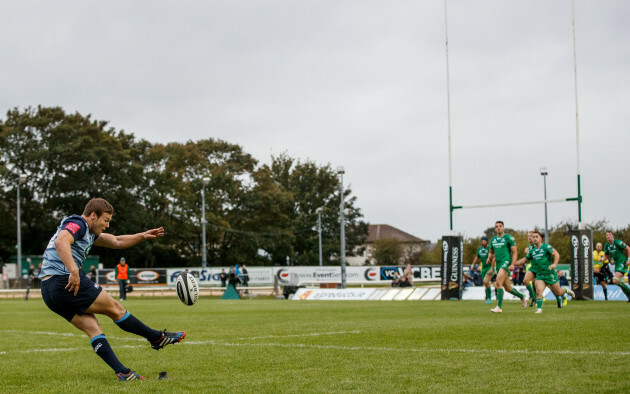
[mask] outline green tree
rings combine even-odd
[[[337,173],[329,166],[319,166],[311,161],[301,162],[283,154],[272,159],[269,169],[273,180],[288,193],[289,198],[283,208],[295,237],[293,245],[293,255],[288,257],[297,265],[317,265],[319,260],[318,243],[318,235],[316,227],[317,219],[317,209],[322,207],[322,245],[323,263],[327,265],[339,264],[340,256],[340,217],[339,213],[340,199],[339,179]],[[355,255],[362,252],[362,246],[367,241],[368,224],[360,220],[363,216],[350,187],[344,186],[344,192],[346,249],[347,255]],[[279,258],[284,259],[285,255]]]
[[[436,243],[429,246],[421,256],[419,263],[421,265],[441,265],[442,259],[442,240],[438,239]],[[468,257],[464,254],[464,261]]]
[[[23,212],[22,216],[23,254],[42,254],[52,231],[63,217],[70,213],[81,213],[85,203],[90,197],[101,196],[113,202],[138,190],[142,184],[142,168],[133,159],[140,153],[132,137],[107,127],[107,122],[96,121],[78,114],[67,115],[61,108],[29,108],[22,111],[15,109],[8,111],[6,121],[0,123],[0,166],[4,173],[0,183],[4,197],[8,203],[6,211],[11,212],[15,202],[15,189],[19,174],[27,174],[27,181],[21,189]],[[112,222],[112,231],[118,231],[118,222]],[[9,213],[15,229],[15,215]],[[3,254],[14,252],[4,249]]]
[[[403,255],[403,246],[401,241],[393,238],[386,238],[374,241],[373,246],[374,249],[372,255],[376,261],[376,264],[383,266],[384,265],[390,266],[394,265],[398,265]]]

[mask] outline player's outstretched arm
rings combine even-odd
[[[476,255],[470,267],[471,271],[473,267],[478,261],[479,260],[477,255]]]
[[[103,233],[95,240],[94,245],[115,249],[125,249],[137,245],[145,240],[158,238],[164,235],[164,230],[161,226],[160,228],[153,229],[140,233],[128,235],[120,235],[116,236],[111,234]]]

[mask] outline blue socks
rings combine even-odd
[[[130,369],[126,367],[119,361],[108,342],[105,336],[101,334],[91,339],[90,342],[95,352],[117,373],[129,373]]]
[[[123,317],[119,320],[114,322],[123,330],[143,337],[150,341],[150,342],[154,342],[160,339],[162,335],[162,333],[147,326],[134,316],[127,311]]]

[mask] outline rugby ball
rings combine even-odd
[[[180,300],[184,304],[189,306],[194,304],[197,301],[199,293],[199,287],[197,281],[194,276],[186,271],[179,273],[176,282],[176,286],[177,294]]]

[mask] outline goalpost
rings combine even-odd
[[[579,118],[578,101],[575,20],[575,7],[574,0],[572,0],[573,63],[574,79],[576,146],[577,168],[577,197],[550,200],[545,196],[546,200],[472,205],[453,205],[452,169],[450,87],[450,80],[447,0],[444,0],[444,13],[446,64],[448,148],[449,201],[450,235],[443,236],[442,249],[442,299],[461,299],[463,272],[463,237],[454,235],[453,227],[453,214],[455,210],[460,209],[483,208],[509,206],[516,206],[577,201],[578,211],[578,230],[571,236],[573,248],[572,247],[571,281],[576,294],[576,298],[589,299],[593,298],[592,275],[592,232],[583,228],[581,206],[582,202],[581,185]]]

